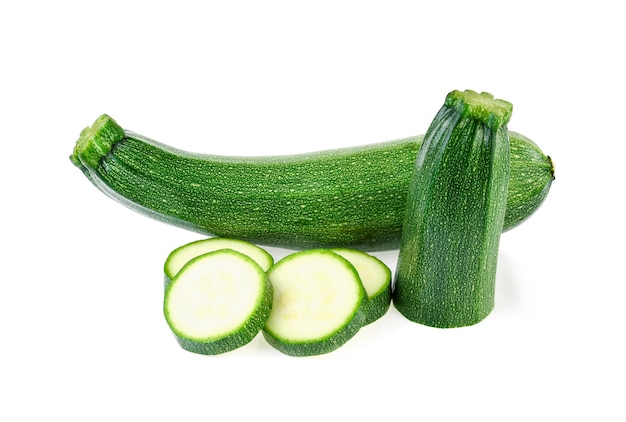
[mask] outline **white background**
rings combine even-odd
[[[245,420],[420,420],[427,421],[626,420],[624,345],[625,322],[624,227],[625,82],[623,14],[618,2],[486,1],[407,2],[287,1],[176,2],[5,1],[0,8],[0,181],[2,188],[2,276],[0,314],[0,421],[174,420]],[[447,93],[455,88],[486,91],[515,104],[509,128],[531,137],[556,163],[556,178],[547,201],[528,222],[502,236],[495,310],[474,327],[442,330],[411,323],[393,309],[334,353],[312,358],[290,358],[269,347],[260,336],[243,349],[219,356],[197,356],[179,349],[162,316],[162,264],[170,250],[202,236],[142,217],[99,193],[68,160],[79,131],[107,112],[124,127],[182,149],[218,154],[281,154],[371,143],[424,133]],[[394,270],[397,250],[377,254]],[[268,248],[277,260],[291,251]]]

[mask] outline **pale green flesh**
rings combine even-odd
[[[273,307],[265,328],[274,336],[286,342],[303,343],[328,339],[333,333],[337,332],[351,321],[359,307],[363,297],[363,290],[357,274],[351,265],[337,255],[330,252],[306,251],[279,262],[272,269],[268,274],[274,290]]]
[[[234,332],[248,320],[257,308],[263,294],[264,272],[252,261],[237,253],[225,250],[216,252],[198,257],[185,266],[171,284],[166,294],[165,305],[166,318],[170,326],[176,334],[184,338],[202,340],[222,337]]]
[[[346,259],[354,266],[358,273],[362,283],[366,291],[368,298],[375,297],[386,289],[391,284],[391,273],[389,268],[382,262],[373,256],[357,250],[342,248],[336,248],[331,250]]]
[[[264,271],[268,271],[273,263],[273,257],[263,249],[251,243],[242,240],[223,238],[210,238],[189,243],[178,248],[171,252],[166,260],[164,268],[165,274],[169,279],[173,278],[187,262],[196,257],[205,253],[223,249],[230,249],[244,254],[248,256],[256,262]]]
[[[382,317],[388,310],[391,304],[392,289],[391,282],[391,271],[384,263],[375,257],[359,250],[344,248],[331,249],[331,250],[349,261],[355,268],[358,273],[367,295],[367,300],[364,301],[362,308],[365,317],[365,321],[364,325],[368,325]]]

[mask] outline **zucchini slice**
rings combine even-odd
[[[366,317],[366,324],[369,324],[381,318],[390,308],[392,295],[391,276],[391,269],[376,257],[359,250],[344,248],[336,248],[331,250],[340,255],[349,261],[356,269],[367,294],[368,300],[364,302],[363,306]]]
[[[351,263],[339,255],[327,249],[312,249],[291,254],[276,263],[268,273],[274,293],[272,310],[262,333],[269,344],[281,352],[291,356],[311,356],[324,354],[336,350],[354,336],[365,323],[366,318],[362,305],[366,299],[366,293],[356,270]]]
[[[228,352],[247,344],[260,332],[270,314],[272,303],[272,287],[264,270],[248,256],[230,249],[222,249],[195,257],[183,266],[166,288],[164,302],[164,314],[167,322],[183,349],[199,354],[212,355]]]
[[[242,253],[255,261],[264,271],[268,271],[274,262],[273,257],[264,249],[247,241],[236,239],[223,238],[215,237],[191,242],[177,248],[170,253],[165,262],[164,269],[166,286],[171,281],[184,265],[192,259],[200,255],[210,252],[222,249],[230,249]]]

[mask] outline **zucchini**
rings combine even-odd
[[[168,324],[182,348],[194,353],[212,355],[225,353],[236,349],[250,342],[261,330],[269,316],[272,304],[272,286],[265,271],[248,256],[230,249],[222,249],[198,256],[187,262],[166,287],[164,301],[164,314]]]
[[[327,249],[314,249],[292,253],[279,261],[269,270],[268,275],[274,291],[272,310],[263,330],[263,335],[269,344],[284,354],[292,356],[313,356],[332,352],[344,344],[356,334],[365,323],[366,318],[362,305],[366,299],[366,293],[356,270],[351,263],[339,255]]]
[[[391,269],[377,258],[364,252],[357,250],[345,248],[335,248],[331,251],[340,255],[349,261],[356,269],[367,294],[367,300],[363,305],[366,318],[365,324],[369,324],[379,319],[390,309],[392,293],[391,276]]]
[[[510,155],[510,169],[505,219],[503,231],[509,230],[519,225],[538,209],[548,195],[554,175],[554,166],[550,157],[545,155],[533,141],[521,134],[509,131]]]
[[[244,254],[253,259],[264,271],[268,271],[274,262],[273,257],[265,250],[256,245],[250,243],[243,240],[223,238],[208,238],[188,243],[173,250],[168,256],[164,264],[165,284],[167,286],[185,264],[195,257],[203,254],[222,249],[230,249]]]
[[[103,115],[81,133],[70,159],[98,189],[119,202],[138,212],[165,222],[208,235],[241,239],[257,244],[299,249],[345,247],[370,251],[398,249],[408,189],[417,152],[423,136],[363,146],[284,156],[236,157],[197,154],[174,149],[122,128],[109,116]],[[553,177],[552,162],[529,139],[511,132],[511,147],[518,152],[512,155],[512,175],[504,229],[511,228],[528,218],[543,202],[549,190]]]
[[[443,328],[473,325],[486,317],[494,306],[495,277],[499,243],[506,208],[510,150],[507,126],[513,106],[486,93],[452,91],[446,98],[445,102],[431,123],[417,157],[408,196],[393,295],[394,306],[408,319],[425,325]]]

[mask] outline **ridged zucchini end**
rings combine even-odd
[[[552,181],[554,181],[556,177],[555,176],[555,170],[554,163],[551,157],[550,156],[546,156],[547,159],[549,163],[552,179]]]
[[[96,119],[92,126],[83,129],[76,143],[72,154],[69,159],[73,164],[81,168],[85,167],[95,169],[103,157],[109,153],[114,144],[123,139],[125,135],[124,130],[109,116],[104,114]]]
[[[507,124],[511,117],[513,108],[512,104],[504,100],[494,98],[492,94],[485,92],[479,93],[471,90],[459,91],[456,90],[449,93],[446,98],[445,105],[456,108],[463,116],[469,116],[482,121],[489,127],[496,129]]]

